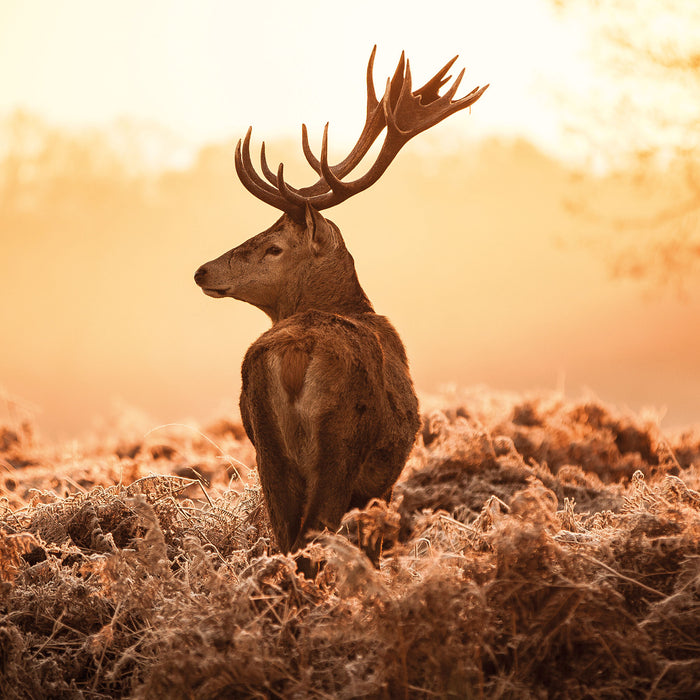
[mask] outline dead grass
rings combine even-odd
[[[298,575],[293,560],[276,553],[254,475],[238,465],[244,479],[237,479],[231,464],[253,462],[239,427],[223,421],[199,433],[175,428],[142,438],[115,435],[112,442],[63,448],[37,443],[30,427],[0,427],[0,674],[4,698],[217,698],[221,697],[338,698],[696,698],[700,690],[700,433],[664,436],[653,422],[622,414],[595,401],[568,402],[556,397],[512,398],[483,393],[431,413],[389,508],[378,502],[346,518],[347,537],[326,532],[307,548],[307,556],[323,564],[314,582]],[[358,520],[369,537],[385,537],[385,553],[380,570],[375,570],[353,539]]]

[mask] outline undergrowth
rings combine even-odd
[[[313,581],[298,573],[293,559],[277,553],[254,473],[241,468],[253,455],[238,426],[223,420],[199,433],[173,429],[143,438],[131,435],[68,449],[38,443],[29,427],[0,427],[0,693],[7,698],[270,698],[697,698],[700,691],[700,434],[664,435],[652,421],[620,413],[595,401],[568,402],[558,397],[511,398],[482,393],[430,412],[389,507],[379,501],[348,515],[341,533],[320,533],[305,552],[321,569]],[[372,567],[355,535],[385,540],[380,570]]]

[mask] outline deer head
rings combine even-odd
[[[354,312],[371,311],[372,307],[357,281],[352,257],[346,248],[338,227],[326,219],[311,206],[307,205],[303,223],[298,222],[285,212],[271,227],[198,269],[195,275],[195,281],[207,295],[217,298],[230,297],[247,302],[261,309],[275,322],[298,312],[312,309],[335,312]]]
[[[273,226],[197,270],[195,280],[207,295],[218,298],[228,296],[250,303],[266,312],[274,322],[298,312],[313,308],[337,313],[371,311],[372,307],[357,281],[353,262],[338,228],[319,213],[368,188],[378,180],[401,149],[411,138],[478,100],[488,86],[477,88],[461,99],[453,100],[464,74],[464,69],[442,97],[438,92],[451,79],[447,74],[457,57],[450,61],[421,88],[413,91],[410,66],[403,53],[392,77],[388,79],[382,99],[377,100],[372,77],[376,45],[367,66],[367,108],[365,125],[353,149],[342,162],[331,166],[328,161],[328,123],[324,129],[320,159],[315,156],[310,148],[306,126],[302,124],[302,148],[307,161],[319,177],[313,185],[296,189],[285,181],[283,163],[274,173],[268,166],[263,142],[260,155],[262,177],[255,171],[250,154],[251,127],[235,149],[235,167],[242,184],[256,197],[285,213]],[[385,128],[386,135],[376,160],[364,175],[352,181],[343,180],[360,162]]]

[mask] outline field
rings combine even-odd
[[[4,698],[216,698],[220,697],[337,698],[697,698],[700,689],[700,432],[664,436],[652,419],[627,414],[593,400],[570,401],[556,395],[510,396],[482,390],[433,401],[425,416],[423,430],[388,508],[381,502],[347,516],[342,534],[320,533],[305,553],[321,565],[315,581],[298,575],[293,559],[276,553],[254,473],[254,453],[240,426],[224,418],[199,430],[170,425],[146,434],[116,426],[107,438],[60,446],[35,439],[32,424],[18,420],[0,429],[0,674]],[[381,569],[375,571],[353,537],[360,520],[368,538],[385,538]]]

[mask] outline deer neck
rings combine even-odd
[[[296,314],[314,310],[349,316],[357,315],[374,311],[371,303],[360,285],[351,255],[347,254],[347,258],[342,263],[318,267],[311,267],[306,275],[300,280],[300,284],[286,290],[279,298],[273,309],[265,310],[275,323]]]

